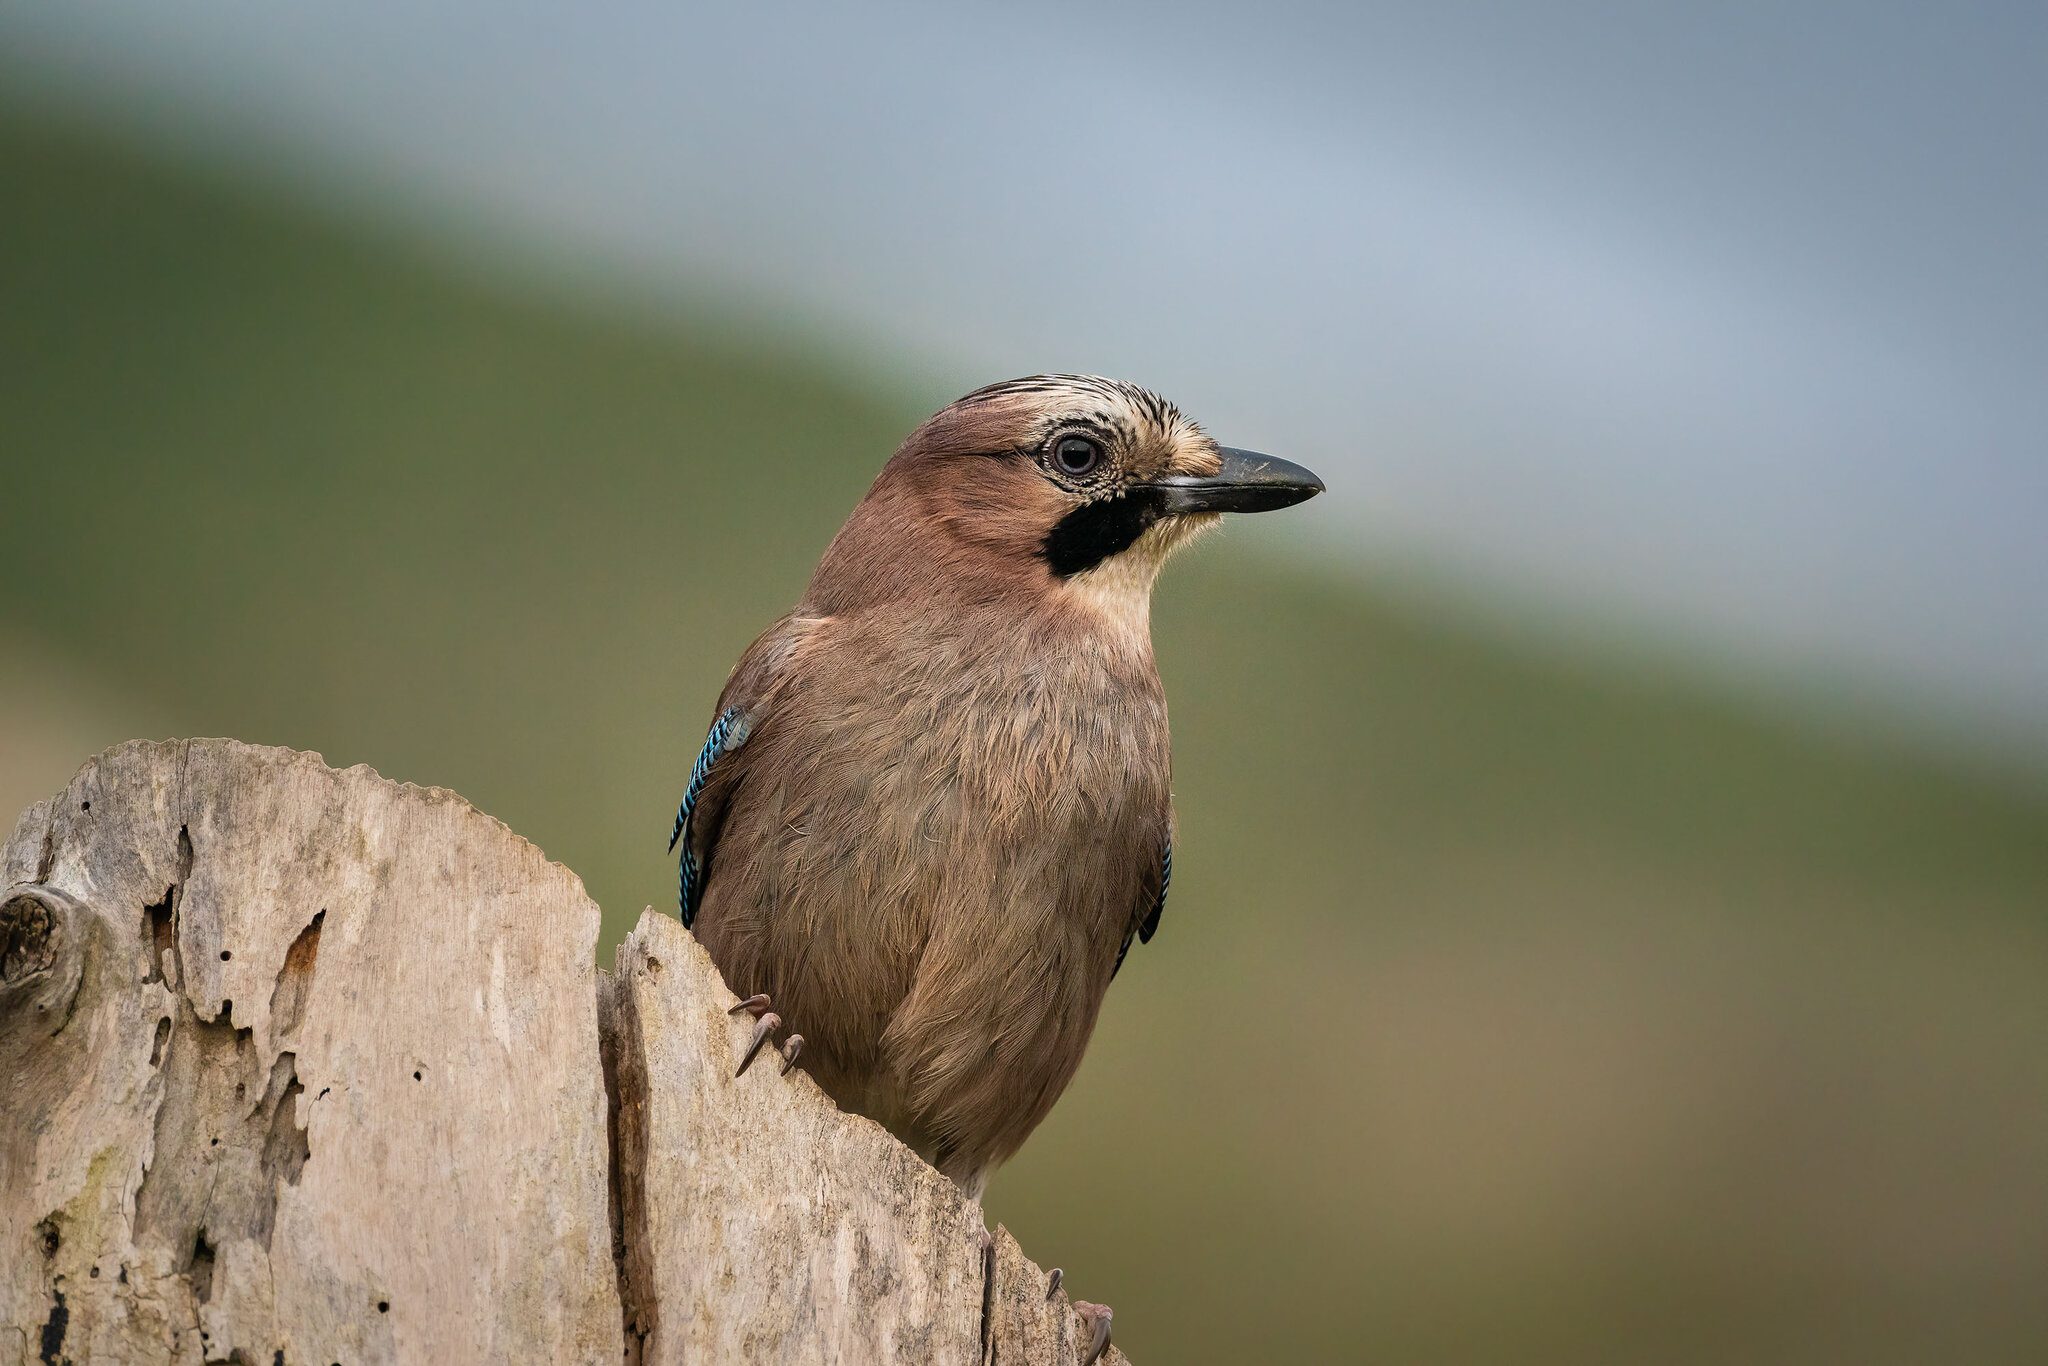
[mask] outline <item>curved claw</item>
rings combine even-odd
[[[735,1073],[735,1078],[744,1074],[769,1037],[782,1023],[780,1016],[771,1011],[760,1016],[751,1039]]]
[[[1059,1267],[1053,1267],[1049,1274],[1045,1299],[1048,1302],[1052,1301],[1060,1289],[1063,1279],[1063,1270]]]
[[[802,1034],[792,1034],[782,1045],[781,1050],[784,1060],[780,1069],[780,1075],[785,1075],[795,1066],[802,1051],[804,1040]]]
[[[1108,1348],[1111,1337],[1113,1313],[1109,1306],[1077,1301],[1073,1306],[1092,1327],[1091,1345],[1083,1357],[1081,1366],[1093,1366]]]
[[[751,1013],[758,1019],[766,1012],[772,1002],[768,994],[755,994],[739,1002],[729,1010],[727,1014],[735,1016],[743,1012]]]

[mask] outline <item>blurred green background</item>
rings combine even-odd
[[[1174,711],[1181,833],[1171,914],[1118,980],[1080,1080],[992,1192],[990,1209],[1080,1294],[1116,1306],[1118,1341],[1140,1362],[1368,1359],[1405,1362],[2040,1361],[2048,1331],[2048,799],[2041,786],[1845,725],[1824,732],[1625,650],[1508,643],[1423,594],[1265,554],[1283,529],[1249,525],[1178,562],[1161,587],[1155,636]],[[89,752],[135,734],[233,734],[456,789],[580,873],[606,912],[606,949],[673,881],[662,847],[677,791],[730,661],[798,595],[811,562],[904,430],[954,394],[866,361],[765,341],[741,312],[657,316],[448,268],[447,255],[325,216],[294,196],[18,109],[0,116],[0,425],[12,566],[0,611],[13,662],[0,683],[0,796],[11,811],[58,787]]]

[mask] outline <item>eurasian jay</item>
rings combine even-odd
[[[1219,446],[1173,405],[1138,385],[1057,374],[980,388],[927,420],[898,449],[827,549],[799,605],[748,648],[730,677],[675,820],[671,849],[680,843],[679,910],[759,1023],[740,1070],[787,1021],[783,1070],[800,1063],[842,1107],[877,1119],[973,1196],[1037,1126],[1075,1074],[1107,990],[1135,939],[1150,941],[1166,901],[1174,848],[1167,710],[1149,636],[1153,580],[1169,554],[1227,513],[1282,509],[1323,491],[1319,478],[1284,460]]]

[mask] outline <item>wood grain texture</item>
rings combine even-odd
[[[27,812],[0,858],[0,881],[52,888],[75,904],[76,934],[88,951],[66,1021],[23,1048],[18,1025],[5,1021],[8,1106],[0,1120],[0,1325],[1,1360],[320,1362],[618,1358],[621,1329],[609,1237],[605,1094],[593,1063],[596,912],[574,875],[450,793],[390,783],[364,767],[336,773],[314,756],[217,740],[125,745],[86,765],[64,794]]]
[[[984,1272],[981,1209],[874,1123],[839,1112],[801,1071],[780,1077],[771,1052],[738,1080],[730,1074],[750,1024],[725,1014],[734,999],[699,944],[671,918],[648,913],[620,951],[615,976],[594,969],[598,914],[574,875],[450,792],[391,783],[364,767],[335,772],[313,755],[212,740],[125,744],[88,763],[65,792],[24,814],[0,860],[0,1362],[364,1363],[369,1362],[1078,1362],[1089,1331],[1004,1231],[996,1232],[993,1283]]]
[[[995,1275],[989,1298],[991,1327],[986,1366],[1024,1366],[1032,1362],[1080,1362],[1091,1343],[1091,1325],[1076,1312],[1065,1288],[1048,1297],[1048,1274],[1029,1259],[1005,1227],[995,1231]],[[1103,1363],[1126,1363],[1113,1344],[1099,1361]]]

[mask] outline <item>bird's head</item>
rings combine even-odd
[[[987,385],[928,418],[905,440],[827,556],[814,587],[872,598],[884,586],[877,573],[894,572],[897,583],[1011,584],[1042,590],[1117,617],[1144,616],[1155,574],[1172,551],[1229,512],[1262,512],[1294,505],[1324,490],[1320,478],[1288,461],[1219,445],[1171,403],[1138,385],[1090,376],[1042,375]]]

